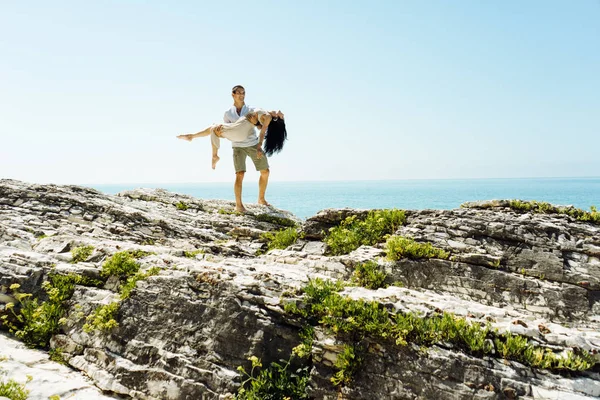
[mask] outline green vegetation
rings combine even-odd
[[[590,222],[598,224],[600,223],[600,213],[595,206],[591,206],[589,212],[574,207],[556,206],[546,202],[534,201],[511,200],[509,203],[509,207],[516,211],[523,212],[528,212],[548,214],[562,214],[567,215],[579,221]]]
[[[86,245],[86,246],[75,247],[75,248],[71,250],[72,258],[71,263],[75,263],[82,262],[86,260],[90,257],[94,250],[94,247],[90,245]]]
[[[387,275],[377,263],[369,260],[368,262],[356,265],[355,269],[351,278],[353,284],[371,289],[377,289],[386,287],[385,282]]]
[[[358,352],[354,345],[344,345],[342,352],[338,354],[335,366],[338,370],[331,379],[331,382],[336,386],[345,386],[351,383],[355,374],[360,367],[363,360],[358,356]]]
[[[30,391],[25,389],[25,385],[19,383],[11,379],[5,381],[4,379],[0,379],[0,397],[5,397],[11,400],[27,400]]]
[[[125,283],[121,287],[121,300],[124,300],[130,297],[131,291],[136,287],[136,283],[141,280],[147,279],[148,277],[158,275],[161,269],[157,267],[151,267],[148,271],[144,272],[139,272],[134,275],[129,277]]]
[[[120,301],[114,301],[109,304],[100,306],[95,309],[94,313],[86,318],[86,322],[83,326],[83,330],[87,333],[97,330],[107,332],[113,328],[118,327],[117,316],[120,305]],[[120,293],[120,300],[125,300],[130,297],[131,293],[135,288],[138,281],[146,279],[151,276],[158,275],[161,269],[157,267],[153,267],[145,272],[136,272],[135,274],[127,276],[125,282],[121,284]]]
[[[2,321],[12,333],[30,347],[38,347],[47,348],[52,335],[58,332],[60,326],[64,321],[65,308],[64,303],[72,297],[76,285],[95,286],[101,286],[104,282],[74,274],[65,275],[53,274],[42,285],[48,296],[48,300],[41,302],[36,298],[31,299],[31,294],[19,292],[20,285],[14,283],[10,288],[20,305],[19,313],[15,312],[13,302],[6,305],[16,319],[15,323],[10,322],[6,315],[2,317]]]
[[[175,204],[176,208],[183,211],[187,210],[189,207],[185,202],[181,201],[179,201],[179,202]]]
[[[120,293],[120,300],[124,300],[130,297],[132,290],[135,289],[137,282],[147,278],[159,274],[160,270],[158,267],[151,268],[145,272],[139,272],[140,266],[135,260],[131,252],[125,251],[124,252],[116,253],[103,264],[101,274],[103,276],[118,276],[121,282]],[[120,305],[120,301],[114,301],[109,304],[100,306],[95,309],[94,314],[88,316],[82,329],[87,333],[97,330],[107,332],[113,328],[118,327],[117,316]]]
[[[239,400],[281,400],[310,399],[306,391],[309,378],[311,349],[314,338],[314,331],[311,326],[299,333],[302,343],[294,348],[288,360],[279,360],[279,362],[272,362],[268,367],[263,369],[261,360],[255,356],[250,357],[252,368],[248,374],[243,366],[237,367],[242,379],[244,379],[235,398]],[[294,369],[292,365],[292,361],[299,366]],[[306,360],[300,363],[302,359]]]
[[[184,251],[184,256],[187,258],[194,258],[199,254],[203,254],[206,252],[203,250],[196,250],[194,251]]]
[[[63,352],[62,348],[58,347],[49,350],[49,355],[51,360],[60,363],[64,365],[69,365],[66,361],[63,356]]]
[[[157,253],[141,250],[137,249],[139,250],[127,250],[127,254],[128,252],[132,257],[136,259],[140,259],[151,255],[155,255]]]
[[[419,259],[436,258],[445,259],[449,259],[449,254],[442,249],[436,248],[429,243],[421,243],[417,242],[412,239],[399,236],[390,236],[386,243],[386,251],[388,259],[395,261],[402,258]]]
[[[308,367],[297,368],[295,372],[288,371],[293,355],[287,360],[280,360],[280,363],[272,362],[268,368],[262,369],[262,364],[261,360],[254,356],[248,358],[252,363],[252,368],[249,373],[241,366],[237,368],[243,378],[247,378],[242,383],[235,398],[238,400],[264,400],[309,399],[306,389],[309,379],[309,372]]]
[[[488,325],[482,326],[449,313],[440,313],[425,317],[412,313],[391,313],[384,307],[376,302],[350,299],[339,294],[341,284],[314,278],[304,289],[305,296],[302,305],[292,302],[285,305],[286,312],[302,317],[310,323],[324,325],[341,338],[354,337],[356,342],[351,345],[352,349],[345,349],[339,364],[340,372],[334,377],[338,385],[347,383],[350,376],[349,371],[355,371],[360,359],[355,349],[366,336],[382,340],[390,340],[397,345],[404,346],[410,343],[425,347],[437,344],[450,343],[456,349],[475,356],[498,356],[534,367],[555,370],[582,371],[592,368],[595,364],[595,360],[588,352],[579,350],[569,351],[562,355],[555,354],[552,350],[532,343],[525,337],[508,333],[500,334]]]
[[[234,210],[226,210],[222,208],[218,210],[218,214],[225,215],[240,215],[242,214]]]
[[[288,218],[283,217],[279,217],[264,213],[263,214],[259,214],[255,216],[256,221],[266,222],[282,226],[289,227],[295,227],[297,226],[296,222]]]
[[[16,312],[14,303],[9,303],[5,306],[14,316],[15,320],[9,320],[8,315],[3,315],[0,321],[17,337],[30,347],[38,347],[47,348],[51,337],[58,332],[61,325],[67,321],[64,317],[66,309],[65,304],[72,296],[76,285],[100,287],[105,283],[103,281],[74,274],[65,275],[51,274],[48,280],[42,284],[42,288],[46,291],[48,299],[44,302],[28,293],[19,292],[20,285],[14,284],[10,286],[14,298],[18,301],[20,306]],[[113,275],[118,276],[122,282],[121,291],[121,299],[127,299],[139,280],[158,274],[160,270],[156,268],[152,268],[145,272],[139,272],[140,267],[131,252],[121,252],[114,255],[103,264],[101,274],[104,278]],[[93,315],[88,316],[87,331],[94,329],[107,330],[118,325],[115,319],[120,303],[116,302],[109,305],[97,307]]]
[[[136,262],[135,257],[129,252],[125,251],[116,253],[104,262],[102,266],[101,275],[102,277],[117,276],[122,281],[135,274],[139,271],[140,264]]]
[[[392,234],[404,223],[406,219],[404,211],[393,209],[391,210],[384,210],[370,211],[365,219],[360,220],[357,216],[352,216],[345,219],[339,226],[331,228],[325,240],[331,254],[336,255],[346,254],[356,249],[362,245],[374,245],[385,240],[386,235]]]
[[[261,237],[269,242],[268,246],[268,250],[277,249],[284,249],[293,244],[297,241],[298,237],[298,233],[295,228],[287,228],[274,233],[270,232],[264,233]]]
[[[116,320],[120,304],[117,300],[109,304],[100,306],[95,309],[94,313],[86,318],[86,322],[83,326],[84,332],[89,333],[95,330],[107,332],[113,328],[118,327],[118,323]]]

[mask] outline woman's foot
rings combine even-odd
[[[264,200],[260,200],[259,199],[258,204],[263,205],[269,207],[271,207],[271,204],[267,202],[267,201],[263,199]]]
[[[215,169],[216,167],[217,162],[220,160],[220,157],[216,156],[213,156],[212,159],[212,169]]]
[[[191,142],[193,138],[192,139],[191,135],[187,134],[181,134],[183,135],[178,135],[177,138],[184,140],[189,141]]]

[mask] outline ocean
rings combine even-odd
[[[557,205],[571,205],[587,210],[593,205],[600,206],[600,178],[555,178],[497,179],[427,180],[349,181],[285,182],[269,182],[266,198],[275,207],[290,211],[300,218],[307,218],[326,208],[338,208],[347,207],[367,209],[378,208],[423,209],[453,209],[468,201],[499,199],[513,199],[545,201]],[[141,187],[148,188],[160,188],[204,199],[217,199],[234,200],[233,181],[229,183],[163,184],[104,184],[86,185],[97,189],[106,194],[112,194]],[[243,196],[244,203],[255,203],[257,196],[257,182],[248,181],[244,183]]]

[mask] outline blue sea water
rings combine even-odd
[[[546,201],[556,205],[572,205],[587,210],[592,205],[600,206],[600,178],[533,178],[529,179],[475,179],[453,180],[406,180],[384,181],[280,182],[269,182],[266,199],[275,207],[290,211],[300,218],[310,217],[322,209],[347,207],[368,209],[376,208],[427,209],[452,209],[467,201],[498,199],[513,199]],[[108,194],[112,194],[141,187],[150,188],[162,188],[173,192],[185,194],[204,199],[219,199],[234,200],[233,183],[164,184],[148,184],[88,185]],[[243,202],[254,203],[257,197],[257,182],[245,182],[243,192]]]

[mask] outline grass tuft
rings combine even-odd
[[[262,238],[268,241],[268,250],[277,249],[284,249],[293,244],[298,240],[298,233],[295,228],[289,228],[274,232],[267,232],[261,235]]]
[[[430,243],[421,243],[417,242],[412,239],[399,236],[390,236],[386,243],[386,253],[389,260],[395,261],[403,258],[416,259],[427,259],[432,258],[449,259],[449,253],[441,249],[435,247]]]
[[[101,275],[103,277],[116,276],[122,280],[126,279],[130,276],[134,275],[140,270],[140,264],[136,262],[135,257],[129,252],[125,251],[116,253],[104,262],[102,266]]]
[[[374,245],[385,240],[386,235],[393,234],[399,227],[405,223],[406,218],[403,210],[391,209],[393,210],[378,210],[369,212],[367,216],[362,220],[355,216],[351,216],[342,221],[340,225],[330,229],[325,241],[331,254],[336,255],[346,254],[356,249],[362,245]]]
[[[568,215],[573,218],[580,221],[600,224],[600,213],[595,206],[591,206],[589,212],[575,207],[559,206],[555,206],[547,202],[512,200],[509,203],[509,207],[514,210],[520,212],[529,212],[547,214],[559,214]]]
[[[357,265],[351,278],[353,284],[371,289],[377,289],[386,287],[385,282],[387,274],[376,262],[368,261],[368,262]]]
[[[87,246],[83,246],[77,247],[71,250],[72,258],[71,263],[75,264],[76,263],[85,261],[90,257],[94,250],[94,247],[90,245],[85,245]]]

